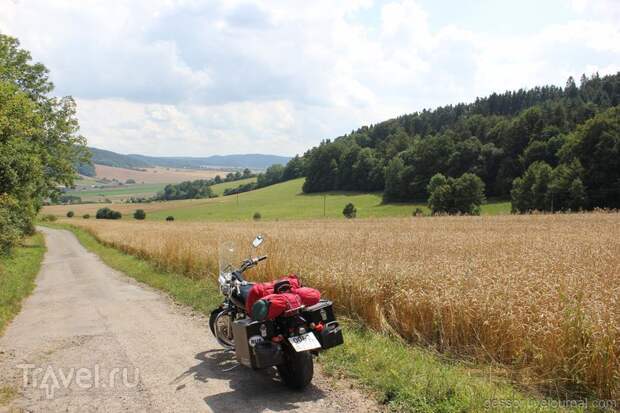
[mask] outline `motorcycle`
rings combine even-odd
[[[314,376],[313,356],[324,350],[343,344],[342,329],[334,317],[333,302],[321,299],[317,304],[307,307],[288,308],[284,313],[272,320],[253,320],[246,312],[246,300],[251,289],[254,284],[245,280],[243,273],[267,259],[266,255],[253,257],[243,260],[238,268],[233,265],[236,255],[234,243],[227,242],[220,245],[220,259],[219,288],[224,297],[223,303],[211,312],[209,323],[212,334],[223,348],[234,352],[239,364],[255,369],[271,368],[275,366],[283,383],[290,388],[301,390],[309,384]],[[252,241],[252,248],[257,249],[265,239],[259,235]]]

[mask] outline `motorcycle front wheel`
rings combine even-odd
[[[284,384],[291,389],[300,390],[304,389],[312,380],[313,376],[313,359],[310,352],[297,352],[291,348],[287,348],[284,355],[285,361],[284,363],[277,366],[278,372]]]
[[[211,313],[209,321],[210,330],[220,345],[226,349],[230,350],[234,350],[234,340],[232,330],[232,321],[229,313],[225,310],[218,308]]]

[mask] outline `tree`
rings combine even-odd
[[[247,169],[244,169],[242,176],[242,178],[248,178],[252,176],[252,173],[250,169],[246,168]]]
[[[137,209],[134,213],[133,215],[134,219],[139,220],[143,220],[146,218],[146,214],[144,210],[142,209]]]
[[[285,168],[282,164],[274,164],[267,168],[264,173],[258,175],[256,184],[257,188],[260,188],[272,185],[281,182]]]
[[[583,168],[583,182],[592,207],[601,207],[620,208],[620,106],[608,110],[587,121],[568,137],[566,144],[559,150],[564,162],[569,162],[573,159],[577,159]]]
[[[355,204],[349,203],[344,207],[343,211],[343,215],[347,218],[355,218],[356,216],[357,211],[354,205]]]
[[[385,187],[383,195],[383,201],[392,201],[400,199],[402,195],[402,176],[404,169],[404,163],[400,157],[395,157],[390,161],[385,169]]]
[[[551,181],[552,169],[549,165],[542,161],[538,161],[529,166],[523,176],[515,179],[513,183],[513,189],[511,190],[512,210],[515,212],[528,212],[536,210],[542,211],[551,209],[551,199],[548,193],[548,187]]]
[[[427,187],[429,194],[428,204],[433,214],[440,213],[478,215],[480,214],[480,206],[485,201],[484,190],[484,182],[477,176],[470,173],[466,173],[458,178],[447,178],[441,174],[437,174],[432,177]]]
[[[304,161],[302,157],[296,155],[295,157],[291,158],[285,167],[282,176],[282,180],[286,181],[298,178],[303,177],[305,173],[304,170]]]
[[[5,234],[0,242],[0,248],[5,251],[22,236],[33,231],[33,221],[45,198],[56,199],[61,192],[57,189],[62,185],[72,187],[78,164],[88,160],[84,138],[78,134],[78,124],[75,114],[75,104],[70,97],[60,99],[49,96],[54,87],[49,80],[47,69],[40,63],[33,64],[29,53],[19,48],[17,39],[0,34],[0,233]]]
[[[114,220],[122,218],[122,214],[120,212],[112,210],[108,207],[104,207],[97,210],[96,215],[96,219],[112,219]]]

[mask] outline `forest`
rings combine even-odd
[[[620,208],[620,73],[601,77],[597,73],[589,77],[582,75],[579,87],[571,76],[564,87],[545,86],[493,94],[469,104],[450,105],[406,115],[370,126],[365,126],[333,140],[327,140],[306,152],[301,159],[303,172],[306,178],[303,190],[307,193],[336,190],[383,191],[384,201],[426,200],[429,196],[428,189],[430,179],[438,173],[455,179],[467,174],[474,174],[482,180],[486,197],[511,197],[514,211],[584,209],[598,207]],[[300,157],[291,161],[300,164]]]

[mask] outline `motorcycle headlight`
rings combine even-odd
[[[220,284],[220,292],[224,295],[229,295],[230,290],[230,286],[227,284]]]

